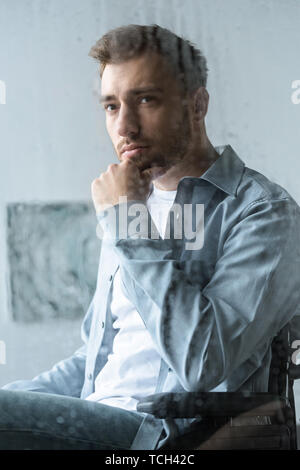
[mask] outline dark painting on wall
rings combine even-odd
[[[82,317],[91,300],[96,286],[97,272],[101,243],[96,234],[97,222],[94,209],[90,203],[84,202],[70,203],[15,203],[7,205],[8,283],[11,315],[14,320],[22,322],[43,321],[55,318],[68,318],[73,319]]]

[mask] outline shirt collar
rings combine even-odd
[[[225,145],[221,146],[216,146],[215,149],[220,156],[200,177],[184,177],[180,179],[179,183],[185,178],[196,180],[202,179],[207,181],[230,195],[236,196],[238,186],[241,180],[244,170],[245,164],[237,155],[230,145]],[[150,193],[148,197],[153,193],[153,182],[152,184]]]
[[[198,178],[208,181],[230,195],[236,196],[238,186],[241,180],[245,165],[229,144],[224,146],[218,146],[214,149],[219,153],[220,157],[216,159],[214,163],[208,168],[204,174]]]

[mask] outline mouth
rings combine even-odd
[[[144,153],[149,147],[143,146],[139,146],[132,149],[126,150],[124,150],[121,154],[122,159],[130,158],[136,155],[139,155]]]

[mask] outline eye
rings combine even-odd
[[[110,112],[115,110],[116,109],[116,105],[114,104],[107,104],[103,106],[105,107],[103,108],[107,111],[111,111]]]
[[[150,96],[143,96],[140,101],[142,102],[140,103],[147,103],[154,100],[154,97]]]

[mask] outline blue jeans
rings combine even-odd
[[[30,449],[35,450],[104,450],[129,449],[143,419],[143,414],[133,411],[128,411],[123,409],[81,399],[52,394],[24,391],[0,390],[0,450]]]

